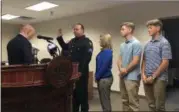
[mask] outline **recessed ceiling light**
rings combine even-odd
[[[42,2],[40,3],[39,3],[35,5],[25,8],[25,9],[30,10],[37,11],[41,11],[46,10],[52,8],[59,6],[58,5],[47,2]]]
[[[5,20],[9,20],[14,19],[20,17],[18,16],[17,16],[9,14],[6,14],[2,16],[2,19]]]

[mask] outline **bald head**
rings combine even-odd
[[[35,29],[33,28],[34,27],[29,24],[24,24],[26,25],[22,25],[20,31],[20,33],[24,35],[26,38],[30,40],[31,39],[35,36]]]

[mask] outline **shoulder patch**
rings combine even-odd
[[[90,40],[89,45],[92,46],[92,42]]]
[[[91,53],[93,52],[93,49],[91,48],[87,51]]]

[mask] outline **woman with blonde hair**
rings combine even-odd
[[[111,36],[110,34],[100,35],[100,42],[101,50],[99,54],[97,55],[96,60],[96,69],[95,78],[97,83],[98,89],[100,100],[102,107],[103,111],[107,112],[111,112],[112,111],[111,106],[110,96],[111,86],[113,82],[113,78],[111,70],[112,68],[112,57],[113,59],[112,50],[112,43]]]

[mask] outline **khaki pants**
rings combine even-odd
[[[139,89],[140,81],[129,80],[121,79],[120,82],[120,88],[122,100],[122,107],[123,111],[139,111],[139,98],[138,93]]]
[[[166,95],[165,97],[166,93],[165,95],[166,91],[165,92],[166,88],[166,81],[160,80],[158,79],[157,78],[153,84],[144,84],[145,95],[148,101],[149,110],[152,111],[165,111],[165,99]]]

